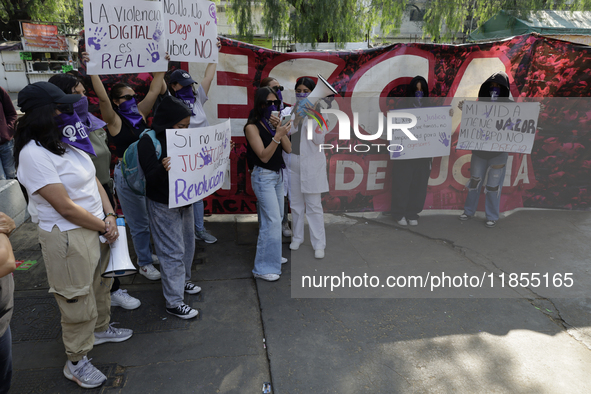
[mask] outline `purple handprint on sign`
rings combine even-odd
[[[101,42],[105,37],[107,34],[106,30],[103,34],[103,28],[101,27],[99,28],[95,28],[94,33],[93,33],[91,28],[88,29],[90,33],[94,35],[88,38],[88,45],[97,51],[101,49]],[[103,44],[103,46],[105,46],[106,47],[107,46]]]
[[[391,152],[391,158],[395,158],[400,157],[405,154],[403,152],[403,147],[401,146],[400,145],[401,149],[396,151]]]
[[[441,132],[439,142],[443,144],[446,147],[450,146],[449,145],[449,140],[445,132]]]
[[[157,42],[159,42],[161,38],[163,33],[162,26],[160,23],[157,23],[154,34],[153,33],[152,39]]]
[[[158,44],[154,43],[150,43],[146,49],[147,50],[151,57],[152,62],[155,63],[160,59],[160,55],[158,51]]]
[[[207,147],[203,147],[205,148],[202,148],[202,152],[200,155],[204,162],[204,165],[202,166],[210,165],[208,164],[212,163],[212,157],[210,153],[208,152],[210,151]]]

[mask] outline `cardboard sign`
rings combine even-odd
[[[168,63],[165,58],[166,46],[163,38],[164,34],[164,24],[162,6],[161,2],[138,0],[127,0],[123,3],[119,0],[84,0],[84,14],[86,46],[90,59],[87,65],[87,71],[89,75],[104,74],[123,74],[149,72],[167,71]]]
[[[231,131],[230,120],[214,126],[184,129],[166,129],[168,155],[171,159],[171,168],[169,172],[169,207],[174,208],[188,205],[203,199],[221,188],[224,183],[229,180],[229,163]]]
[[[162,0],[165,21],[166,47],[171,59],[184,62],[194,62],[217,63],[218,59],[217,36],[217,22],[216,7],[214,3],[206,0]]]
[[[446,156],[450,154],[452,127],[452,118],[450,115],[451,106],[444,106],[442,107],[434,107],[406,109],[400,111],[414,114],[417,119],[417,124],[408,130],[418,139],[416,141],[411,139],[403,133],[393,133],[390,144],[401,144],[403,148],[400,152],[390,151],[390,157],[393,160],[401,160],[419,158],[426,158]],[[393,118],[400,123],[410,123],[410,118]]]
[[[501,152],[521,153],[530,154],[534,143],[540,107],[538,103],[528,103],[477,101],[466,101],[463,105],[461,122],[458,141],[457,150],[475,150]]]

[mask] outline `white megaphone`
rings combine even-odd
[[[130,259],[126,234],[125,221],[123,218],[116,219],[119,236],[116,241],[110,244],[110,257],[108,265],[105,272],[101,275],[103,277],[109,278],[126,276],[136,274],[137,270]]]
[[[317,74],[318,82],[313,90],[306,98],[313,106],[321,99],[331,95],[338,94],[338,92],[319,74]],[[294,123],[296,126],[300,124],[302,120],[298,115],[297,109],[298,105],[297,103],[293,108],[292,113],[296,112],[296,118]]]

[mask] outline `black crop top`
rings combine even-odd
[[[258,156],[254,153],[247,138],[247,160],[250,170],[257,166],[274,171],[278,171],[285,167],[282,155],[282,147],[278,145],[273,155],[267,163],[262,162]],[[259,131],[259,134],[265,148],[271,143],[275,144],[277,143],[272,141],[273,137],[267,129],[258,121],[256,125]]]
[[[121,160],[125,151],[131,144],[138,140],[140,135],[147,127],[146,123],[142,120],[138,127],[134,128],[128,120],[121,116],[119,116],[122,122],[120,132],[115,136],[111,136],[111,140],[116,148],[116,154]]]

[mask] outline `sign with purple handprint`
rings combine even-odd
[[[450,106],[441,106],[439,107],[419,107],[411,109],[404,109],[404,111],[415,115],[417,119],[417,124],[408,130],[418,139],[415,141],[409,139],[404,133],[397,133],[392,135],[391,144],[398,144],[402,146],[403,150],[393,151],[389,153],[392,160],[399,160],[448,156],[450,153],[450,145],[452,130],[452,116],[450,116]],[[405,123],[409,122],[409,118],[395,119],[395,123]]]
[[[198,201],[212,194],[225,184],[229,185],[230,175],[230,161],[229,157],[231,149],[230,140],[231,136],[230,119],[225,122],[214,126],[196,128],[167,130],[167,146],[171,167],[169,173],[169,208],[185,206]]]
[[[530,154],[534,143],[540,107],[539,103],[535,102],[469,101],[465,101],[462,110],[462,116],[457,146],[456,150],[474,150]]]
[[[203,0],[162,0],[164,14],[166,39],[165,41],[166,49],[172,60],[187,62],[208,63],[217,63],[218,59],[217,36],[217,16],[215,3]]]
[[[90,59],[87,65],[89,75],[126,74],[148,72],[166,71],[168,66],[165,56],[166,48],[163,15],[163,6],[160,2],[140,0],[127,0],[123,2],[116,0],[84,0],[84,14],[86,33],[86,47]]]

